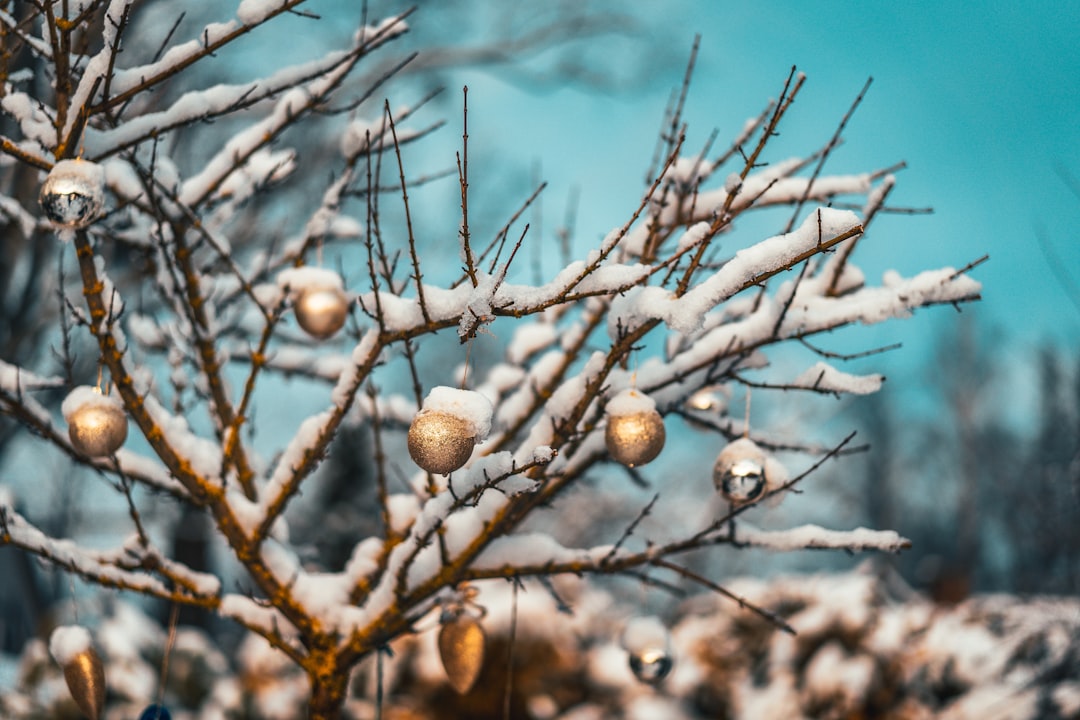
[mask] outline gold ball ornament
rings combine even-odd
[[[93,222],[100,212],[104,203],[104,172],[101,166],[88,161],[74,159],[57,162],[47,176],[39,191],[39,204],[49,220],[60,227],[72,229],[84,228]]]
[[[478,620],[467,614],[462,613],[443,623],[437,639],[440,658],[449,681],[454,690],[460,694],[467,694],[475,684],[483,665],[486,638],[485,633]]]
[[[95,388],[84,386],[72,391],[64,401],[63,414],[68,424],[69,437],[74,448],[85,455],[95,458],[111,456],[124,444],[128,433],[128,421],[121,402],[117,398],[104,396]]]
[[[320,340],[329,338],[342,329],[348,317],[349,302],[344,292],[336,287],[306,289],[300,293],[295,303],[295,312],[298,324],[306,333]]]
[[[415,416],[408,431],[407,443],[410,456],[422,469],[435,474],[448,474],[464,466],[471,456],[476,442],[473,425],[467,420],[454,414],[442,411],[422,411]]]
[[[766,467],[768,460],[764,451],[748,438],[741,438],[726,446],[719,454],[714,466],[713,477],[715,488],[728,500],[734,504],[744,504],[756,500],[764,491],[767,481]]]
[[[616,461],[629,467],[643,465],[658,457],[664,446],[666,434],[662,416],[655,409],[655,404],[652,399],[636,390],[631,389],[622,391],[610,400],[607,407],[607,423],[605,433],[605,443],[609,453]]]

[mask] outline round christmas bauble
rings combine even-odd
[[[74,389],[66,398],[61,409],[68,424],[69,437],[74,448],[85,455],[95,458],[111,456],[125,443],[128,431],[128,421],[122,404],[118,398],[103,395],[95,387],[83,386]]]
[[[344,325],[348,316],[349,302],[344,292],[339,287],[328,287],[324,288],[309,288],[302,291],[295,302],[295,310],[297,321],[301,328],[310,335],[318,339],[326,339],[337,333]]]
[[[742,438],[731,443],[720,452],[714,465],[713,478],[716,489],[733,504],[742,504],[750,502],[758,498],[765,488],[767,479],[766,474],[767,457],[764,451],[752,441],[747,438]]]
[[[655,409],[655,402],[648,396],[634,389],[627,389],[617,394],[606,404],[607,422],[605,433],[605,445],[613,459],[629,467],[644,465],[657,457],[662,450],[666,439],[666,434],[662,417]]]
[[[83,228],[90,224],[100,212],[104,203],[104,173],[101,166],[88,161],[74,159],[57,162],[47,176],[39,191],[39,203],[46,216],[54,223],[65,228]]]
[[[674,662],[671,650],[670,636],[666,627],[656,616],[632,618],[627,624],[622,635],[622,646],[627,650],[630,669],[639,681],[649,684],[658,684],[670,673]]]
[[[103,664],[97,653],[91,648],[86,648],[63,665],[63,674],[72,697],[83,713],[92,720],[100,720],[105,705],[106,687]]]
[[[422,411],[414,417],[408,432],[407,443],[410,456],[422,469],[435,474],[448,474],[464,466],[471,456],[476,442],[474,427],[467,419],[444,411]]]
[[[656,684],[662,681],[669,673],[673,666],[672,656],[663,648],[656,647],[629,654],[629,665],[636,678],[641,682],[649,684]]]
[[[469,615],[462,613],[443,623],[438,636],[438,646],[440,658],[451,686],[460,694],[468,693],[477,680],[483,665],[486,638],[483,628],[476,619]]]

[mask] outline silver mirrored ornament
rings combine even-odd
[[[654,685],[662,681],[671,671],[674,663],[669,632],[661,620],[654,616],[644,616],[630,619],[625,626],[621,639],[623,648],[627,651],[629,667],[636,678],[641,682]]]
[[[59,226],[72,229],[84,228],[94,221],[102,209],[104,202],[104,173],[102,167],[92,162],[75,159],[59,161],[49,173],[41,187],[39,194],[39,203],[43,211],[50,221]]]
[[[767,483],[766,470],[767,458],[763,450],[747,438],[742,438],[729,444],[718,456],[714,466],[713,477],[715,487],[726,499],[735,504],[744,504],[755,500],[762,495]]]
[[[647,648],[639,652],[632,652],[629,656],[629,666],[636,678],[641,682],[655,685],[662,681],[669,673],[673,666],[673,659],[665,648]]]

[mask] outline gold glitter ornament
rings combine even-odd
[[[102,209],[104,202],[104,171],[100,165],[79,159],[57,161],[40,188],[39,203],[46,216],[55,224],[64,228],[76,229],[85,227],[92,223]]]
[[[719,454],[714,466],[713,477],[715,488],[733,504],[743,504],[756,500],[763,492],[767,483],[766,468],[768,460],[764,451],[749,438],[741,438],[726,446]]]
[[[448,474],[464,466],[471,456],[476,442],[473,424],[461,417],[444,411],[422,411],[414,417],[408,432],[407,443],[410,456],[422,469],[435,474]]]
[[[81,386],[72,391],[64,401],[62,412],[68,424],[68,433],[73,447],[83,454],[93,458],[106,457],[115,453],[125,442],[128,432],[128,421],[121,402],[117,398],[102,395],[96,388]]]
[[[664,447],[666,433],[662,417],[655,409],[655,403],[647,396],[631,388],[621,392],[610,400],[607,407],[608,418],[605,433],[605,443],[609,453],[616,461],[629,467],[644,465],[657,457]]]
[[[83,713],[92,720],[100,720],[105,705],[106,685],[102,660],[92,648],[87,648],[76,655],[63,665],[63,674],[72,697]]]
[[[467,694],[476,682],[483,665],[486,638],[485,633],[478,620],[467,614],[461,612],[443,623],[438,636],[438,646],[440,658],[449,681],[454,690],[460,694]]]
[[[324,288],[309,288],[299,294],[294,307],[297,321],[301,328],[311,336],[321,340],[329,338],[342,329],[348,317],[349,303],[345,293],[337,287],[328,287]]]

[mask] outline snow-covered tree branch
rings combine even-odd
[[[681,553],[749,547],[900,551],[908,542],[891,530],[832,530],[810,525],[765,532],[742,522],[742,516],[780,501],[815,467],[842,454],[851,437],[823,448],[803,442],[802,466],[788,471],[746,422],[698,399],[731,386],[860,395],[877,391],[883,376],[849,373],[821,360],[795,375],[768,367],[771,352],[847,326],[907,317],[918,308],[978,300],[980,283],[948,267],[871,284],[856,265],[857,246],[873,241],[872,223],[896,183],[895,168],[833,176],[821,170],[840,137],[800,158],[768,158],[772,139],[793,114],[805,78],[793,71],[764,113],[751,119],[719,156],[689,155],[679,104],[671,110],[656,169],[637,206],[610,220],[611,231],[540,281],[522,281],[520,247],[549,241],[510,220],[479,253],[481,229],[469,219],[468,129],[456,158],[462,215],[445,217],[442,235],[460,240],[461,274],[438,266],[411,221],[420,214],[402,146],[420,143],[440,124],[414,128],[421,102],[391,112],[392,80],[412,59],[391,57],[410,20],[408,12],[358,27],[348,48],[238,84],[213,84],[197,71],[228,45],[303,4],[297,0],[242,0],[234,15],[147,57],[123,52],[137,6],[126,0],[103,3],[39,3],[25,20],[0,11],[4,39],[44,70],[49,89],[4,64],[0,105],[17,135],[3,138],[3,167],[21,166],[40,186],[39,210],[0,187],[0,216],[78,264],[78,278],[58,277],[57,336],[65,348],[55,360],[0,358],[0,409],[46,445],[101,475],[115,491],[131,536],[114,549],[90,549],[45,532],[0,494],[0,544],[10,544],[93,583],[212,611],[264,637],[309,678],[308,717],[340,718],[353,668],[429,618],[475,638],[469,583],[576,575],[666,575],[723,595],[785,628],[787,623],[676,560]],[[702,478],[716,510],[700,525],[660,539],[638,524],[664,492],[628,527],[612,527],[607,544],[580,548],[527,524],[589,475],[622,463],[632,475],[659,455],[665,443],[664,419],[682,415],[716,431],[717,466]],[[351,556],[342,568],[305,556],[290,540],[289,526],[345,428],[367,427],[376,448],[369,462],[379,483],[364,500],[379,509],[379,532],[353,538]],[[167,554],[146,527],[161,495],[191,506],[210,521],[234,568],[192,568]],[[337,120],[329,165],[289,145],[317,118]],[[283,203],[296,223],[259,227],[266,242],[252,242],[246,208],[254,203]],[[492,326],[513,327],[499,361],[473,369],[468,352]],[[791,220],[767,237],[738,237],[744,215],[788,207]],[[435,335],[455,335],[466,348],[433,371],[416,356]],[[288,373],[308,377],[321,409],[300,418],[281,378]],[[68,335],[93,343],[97,381],[78,384]],[[288,424],[287,435],[263,432],[254,407]],[[68,392],[61,419],[40,397],[59,388]],[[323,182],[310,206],[294,184]],[[381,391],[406,376],[413,396]],[[550,35],[546,26],[520,40],[527,47]],[[224,137],[208,123],[235,120]],[[167,87],[178,76],[188,81],[179,95]],[[200,165],[183,156],[198,141]]]

